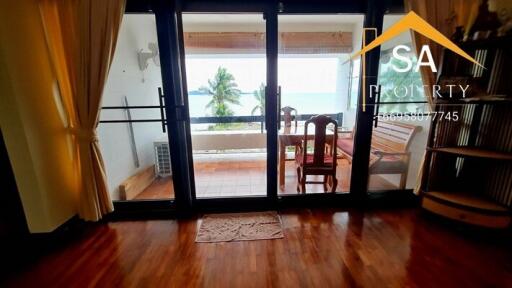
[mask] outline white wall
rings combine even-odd
[[[410,165],[409,167],[406,188],[411,189],[415,187],[418,174],[422,162],[426,147],[430,126],[430,117],[425,117],[426,119],[422,121],[399,121],[407,124],[420,126],[421,130],[414,137],[411,142],[409,150],[411,153]]]
[[[192,148],[194,151],[201,150],[218,150],[241,149],[261,149],[267,147],[266,140],[267,134],[256,131],[252,131],[206,131],[202,133],[196,133],[192,134]]]
[[[156,25],[153,15],[125,15],[122,24],[112,66],[104,92],[102,106],[122,106],[124,96],[128,97],[129,105],[159,105],[157,88],[161,86],[161,70],[150,60],[147,68],[144,72],[139,69],[137,53],[141,48],[148,52],[148,43],[157,42]],[[121,182],[132,175],[154,163],[153,146],[153,141],[166,139],[166,134],[162,133],[161,123],[157,122],[133,123],[134,134],[140,165],[137,169],[135,165],[130,142],[128,123],[100,124],[98,128],[99,141],[106,167],[108,186],[113,199],[119,199],[118,187]],[[132,119],[160,119],[160,113],[158,109],[132,109]],[[126,113],[122,110],[102,110],[101,120],[116,119],[127,119]]]

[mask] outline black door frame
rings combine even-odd
[[[263,196],[230,197],[214,198],[199,198],[195,197],[195,191],[191,191],[193,194],[193,207],[202,210],[223,210],[227,207],[235,207],[253,209],[260,207],[274,207],[277,199],[277,162],[271,159],[277,159],[277,130],[271,127],[277,127],[277,112],[270,111],[272,107],[277,107],[277,96],[277,33],[272,33],[271,27],[276,24],[277,16],[277,10],[274,2],[262,2],[246,3],[242,2],[228,3],[217,2],[187,1],[177,1],[176,10],[178,15],[179,44],[181,48],[181,62],[183,74],[182,82],[182,86],[186,88],[185,65],[185,53],[184,53],[182,13],[260,13],[265,20],[266,30],[266,54],[267,60],[266,91],[265,95],[266,101],[265,125],[267,129],[267,194]],[[188,124],[187,137],[191,140],[190,119],[188,116]],[[188,145],[189,156],[192,156],[192,145]],[[184,98],[188,100],[187,89],[183,90]],[[194,178],[190,179],[194,182]]]
[[[173,173],[173,182],[175,194],[175,201],[177,210],[185,213],[190,212],[193,205],[192,201],[194,193],[193,170],[191,175],[190,167],[193,165],[190,163],[191,155],[189,155],[191,143],[188,133],[188,103],[184,96],[183,77],[182,73],[180,36],[178,24],[180,22],[176,10],[176,6],[168,1],[159,0],[154,2],[155,14],[157,30],[157,35],[160,53],[160,58],[163,90],[166,109],[165,108],[168,130],[169,128],[168,138],[171,157],[171,165]]]
[[[378,74],[380,59],[380,45],[365,54],[361,65],[365,65],[361,71],[360,79],[366,78],[365,81],[360,81],[359,98],[357,108],[355,129],[353,158],[352,165],[352,175],[350,183],[351,194],[353,194],[358,201],[364,201],[368,196],[369,165],[374,119],[375,97],[368,97],[369,93],[364,94],[362,91],[370,91],[372,85],[376,85],[378,81]],[[371,29],[363,31],[365,41],[364,45],[368,45],[374,39],[382,33],[383,19],[386,11],[382,1],[376,0],[367,0],[368,6],[363,27]],[[376,29],[376,33],[372,29]]]
[[[393,6],[384,1],[370,0],[366,2],[358,1],[348,1],[342,5],[337,5],[333,2],[325,1],[312,5],[306,2],[296,1],[263,1],[259,3],[231,1],[227,2],[222,1],[188,0],[180,3],[180,12],[192,12],[214,13],[218,12],[231,13],[248,13],[252,12],[259,13],[264,13],[266,21],[267,75],[266,111],[267,131],[267,200],[276,205],[278,200],[286,201],[290,196],[278,197],[277,190],[277,156],[278,152],[277,133],[277,111],[273,111],[277,104],[277,91],[278,83],[277,79],[278,43],[278,14],[322,14],[345,13],[357,13],[365,15],[364,28],[376,28],[379,35],[382,30],[383,17],[386,10],[386,5]],[[373,120],[373,109],[368,109],[364,112],[359,104],[356,119],[356,127],[361,127],[357,130],[355,137],[354,164],[352,172],[350,194],[364,199],[367,193],[368,168]],[[375,49],[365,55],[366,89],[377,82],[377,78],[380,53],[380,49]],[[367,106],[372,108],[376,99],[367,99]],[[212,205],[211,200],[202,199],[196,201]],[[217,199],[213,201],[223,203],[229,199]],[[259,200],[244,197],[247,202]],[[310,195],[296,195],[302,198]],[[372,37],[367,37],[367,42],[371,41]],[[362,96],[360,92],[360,102]]]
[[[310,194],[282,197],[277,196],[277,129],[268,129],[267,136],[268,159],[267,166],[267,197],[257,197],[203,199],[195,200],[195,188],[190,127],[186,81],[184,56],[182,12],[191,13],[196,12],[263,13],[266,19],[267,51],[267,90],[277,92],[277,34],[277,14],[311,14],[356,13],[365,15],[364,28],[376,28],[379,34],[382,30],[382,20],[385,12],[403,11],[403,2],[395,0],[380,1],[376,0],[360,1],[356,0],[342,1],[329,0],[317,1],[295,0],[273,0],[261,1],[223,0],[219,1],[201,0],[178,0],[174,1],[158,0],[127,0],[126,13],[154,13],[157,24],[157,33],[160,49],[162,73],[162,83],[165,99],[165,105],[175,190],[175,201],[163,200],[151,200],[117,203],[116,208],[126,211],[132,210],[156,212],[162,211],[164,215],[175,208],[180,212],[185,213],[197,211],[216,210],[271,209],[275,207],[326,205],[350,205],[353,199],[367,199],[368,166],[373,116],[373,109],[367,109],[366,112],[358,111],[356,118],[356,126],[360,132],[355,135],[354,161],[352,170],[351,191],[347,194],[328,194],[322,195]],[[367,88],[376,82],[380,54],[377,48],[366,54],[365,69],[372,80],[366,81]],[[272,107],[277,107],[277,96],[271,93],[267,100],[267,112]],[[277,113],[265,113],[268,124],[277,126]],[[374,99],[368,98],[366,103],[371,105]]]

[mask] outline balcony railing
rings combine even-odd
[[[239,123],[252,123],[259,122],[261,125],[261,132],[263,133],[265,118],[263,115],[256,115],[252,116],[212,116],[190,117],[190,124],[216,124]],[[99,123],[127,123],[150,122],[161,122],[164,126],[166,123],[166,119],[111,119],[109,120],[100,120]],[[108,110],[115,110],[119,109],[123,110],[134,109],[163,109],[163,106],[105,106],[101,109]],[[338,122],[338,126],[342,126],[343,122],[343,113],[338,113],[334,114],[323,114],[332,118]],[[296,116],[298,121],[305,121],[318,114],[300,114]]]

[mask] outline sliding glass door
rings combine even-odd
[[[288,196],[314,194],[318,196],[352,192],[351,183],[360,174],[352,175],[352,165],[362,154],[356,155],[355,150],[357,113],[360,107],[363,62],[352,55],[361,49],[365,14],[306,14],[302,13],[282,14],[274,11],[270,13],[182,13],[183,63],[190,128],[196,199],[270,197],[283,199]],[[325,157],[329,151],[334,172],[329,177],[322,173],[305,175],[300,172],[301,160],[315,157],[316,131],[305,136],[305,122],[317,115],[325,115],[335,123],[325,129],[325,142],[320,144]],[[358,134],[371,135],[371,130],[361,129]]]
[[[204,0],[185,1],[154,1],[145,5],[129,0],[103,100],[103,107],[98,132],[112,198],[119,201],[117,207],[132,207],[153,209],[174,208],[184,212],[216,203],[233,206],[237,203],[264,205],[291,202],[302,197],[286,197],[296,195],[310,195],[314,199],[333,199],[322,195],[336,195],[325,191],[367,193],[369,168],[374,110],[361,110],[362,88],[376,83],[380,53],[366,53],[366,62],[349,57],[360,49],[365,28],[382,30],[383,4],[377,0],[315,3],[315,5],[294,2],[250,1],[219,2]],[[328,190],[318,175],[307,176],[320,184],[308,184],[299,194],[300,178],[296,170],[300,165],[296,151],[316,138],[304,138],[304,122],[316,115],[325,115],[336,122],[337,129],[327,128],[327,140],[336,135],[338,142],[326,144],[325,151],[336,151],[336,186],[331,179],[327,181]],[[310,145],[303,155],[313,152]],[[337,195],[345,200],[348,195]]]
[[[267,55],[266,50],[266,24],[262,13],[183,13],[182,17],[188,108],[190,119],[194,174],[195,178],[195,195],[197,199],[214,198],[262,197],[267,196],[267,139],[266,106]]]
[[[278,81],[280,89],[279,109],[281,117],[279,136],[279,173],[278,193],[283,196],[330,192],[334,191],[348,193],[350,189],[351,168],[353,157],[352,152],[355,120],[359,87],[360,61],[350,61],[351,55],[360,49],[364,14],[285,14],[278,17]],[[316,115],[324,115],[335,121],[338,127],[335,131],[332,124],[325,129],[326,138],[315,147],[316,132],[311,125],[307,136],[305,136],[305,122]],[[324,185],[324,170],[334,161],[334,179],[326,179],[329,185]],[[302,165],[316,168],[316,173],[303,175],[296,169]],[[321,152],[328,163],[313,164],[313,156]],[[342,144],[347,143],[346,153],[337,147],[337,143],[332,144],[335,134]],[[327,149],[332,153],[325,153],[317,149]],[[305,153],[306,165],[302,162]],[[308,183],[300,190],[303,182]],[[336,187],[332,187],[333,182],[337,182]],[[307,151],[303,151],[307,145]]]
[[[418,180],[418,175],[426,145],[431,122],[430,111],[425,92],[422,80],[421,74],[413,68],[406,71],[402,71],[407,64],[402,58],[408,59],[414,68],[417,62],[411,33],[403,33],[381,45],[378,78],[378,84],[380,88],[374,107],[371,107],[375,114],[374,119],[372,133],[368,175],[368,189],[369,193],[386,191],[414,189]],[[406,15],[404,14],[386,14],[383,18],[383,31],[387,30]],[[398,46],[401,58],[394,57],[394,51]],[[397,67],[403,69],[397,71]]]

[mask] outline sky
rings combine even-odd
[[[300,57],[280,57],[278,63],[278,84],[289,93],[336,93],[336,82],[338,59],[334,57],[312,57],[308,58]],[[266,82],[266,60],[263,56],[259,57],[248,57],[242,58],[224,57],[212,58],[211,56],[202,58],[199,56],[195,56],[186,58],[187,80],[187,85],[189,90],[197,90],[202,86],[207,85],[209,79],[213,78],[219,66],[225,67],[235,78],[235,81],[243,92],[252,92],[258,89],[259,85]]]

